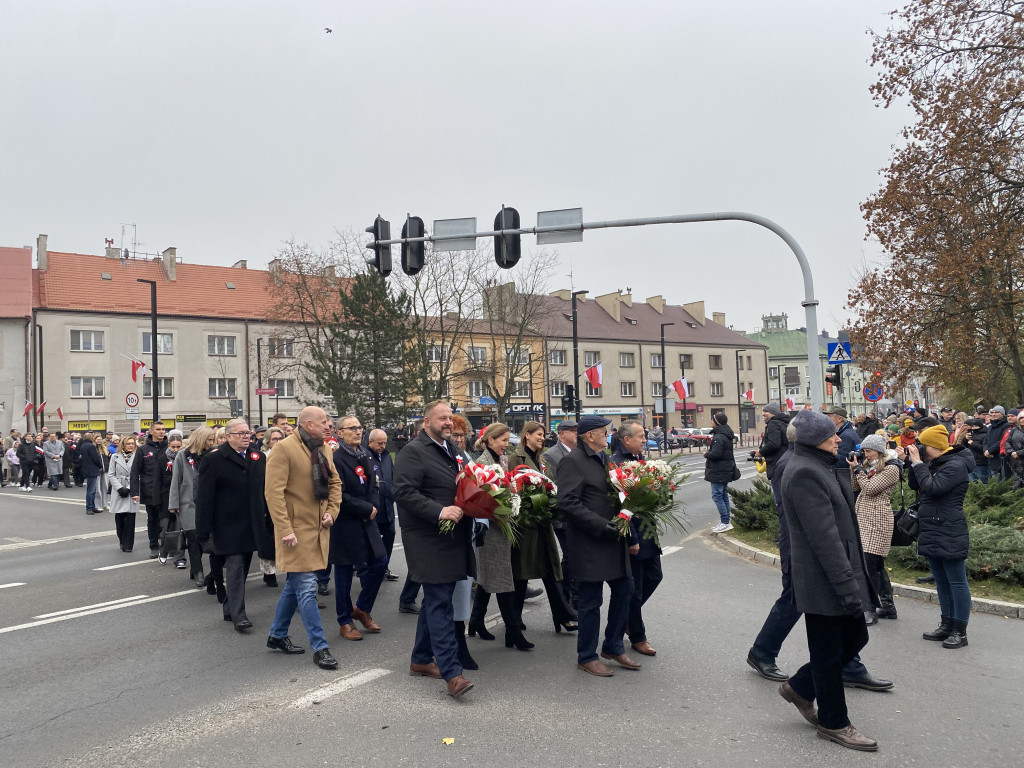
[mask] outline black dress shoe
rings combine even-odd
[[[752,652],[748,652],[746,660],[747,664],[757,672],[762,677],[768,680],[782,682],[788,680],[789,676],[781,671],[774,662],[765,662],[758,659],[754,656]]]
[[[331,654],[329,648],[324,648],[314,653],[314,663],[322,669],[333,670],[338,668],[338,662]]]
[[[844,686],[854,688],[859,688],[871,691],[886,691],[892,689],[894,685],[892,681],[873,678],[870,673],[866,673],[858,677],[843,675],[843,682]]]
[[[317,591],[319,595],[323,595],[325,596],[330,595],[330,590],[328,584],[318,584]]]
[[[402,613],[414,614],[418,614],[420,610],[419,606],[414,602],[399,602],[399,611]]]
[[[268,637],[267,642],[267,647],[275,650],[279,650],[287,654],[301,654],[305,652],[305,648],[293,644],[289,636],[282,638]]]
[[[915,578],[915,582],[920,584],[927,583],[935,583],[935,577],[929,573],[929,575]]]
[[[384,578],[388,581],[397,581],[399,577],[388,570],[386,570]]]
[[[253,626],[251,622],[247,619],[242,619],[234,622],[234,627],[236,631],[243,633],[247,633]]]
[[[528,587],[526,590],[524,599],[533,599],[542,595],[544,590],[540,589],[532,588]]]

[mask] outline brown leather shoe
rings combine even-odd
[[[339,626],[339,633],[343,639],[353,641],[358,641],[362,640],[362,634],[356,629],[352,623],[350,623]]]
[[[587,672],[592,675],[603,677],[608,677],[613,676],[614,672],[600,661],[598,660],[593,660],[584,664],[577,664],[577,668]]]
[[[601,657],[607,659],[615,661],[623,667],[635,671],[640,669],[642,665],[639,663],[634,661],[624,653],[617,655],[613,655],[602,651]]]
[[[442,675],[436,663],[431,662],[426,664],[418,664],[414,663],[410,664],[410,676],[425,676],[438,679],[442,679]]]
[[[638,653],[648,656],[656,656],[657,652],[649,643],[648,641],[639,641],[641,642],[631,644],[632,649]]]
[[[817,725],[818,736],[850,749],[862,751],[877,751],[879,743],[861,734],[852,724],[840,729],[828,729]]]
[[[459,697],[473,688],[474,684],[459,674],[447,681],[447,687],[449,695],[454,698]]]
[[[818,720],[816,708],[812,702],[805,699],[797,694],[792,688],[788,682],[783,682],[779,688],[779,692],[783,699],[795,705],[802,716],[812,725],[818,726]]]
[[[353,608],[352,614],[353,618],[361,623],[367,632],[373,633],[377,633],[381,632],[382,627],[374,621],[372,617],[367,613],[357,608]]]

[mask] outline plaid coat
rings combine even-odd
[[[872,474],[851,469],[851,481],[854,492],[859,491],[856,502],[855,509],[864,552],[884,557],[889,553],[893,528],[893,512],[890,495],[900,482],[901,472],[899,464],[890,461],[886,463],[883,469]]]

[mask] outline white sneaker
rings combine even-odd
[[[24,489],[28,492],[31,493],[33,490],[31,486],[29,486]]]
[[[719,525],[714,526],[711,530],[712,533],[720,533],[726,530],[726,525],[722,523],[717,524]]]
[[[732,530],[734,526],[730,523],[728,523],[723,526],[720,532],[726,532]]]

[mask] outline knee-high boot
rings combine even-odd
[[[521,630],[521,615],[516,612],[516,600],[514,591],[497,594],[497,600],[505,627],[505,644],[508,649],[514,646],[519,650],[524,651],[532,649],[534,645],[526,640]]]

